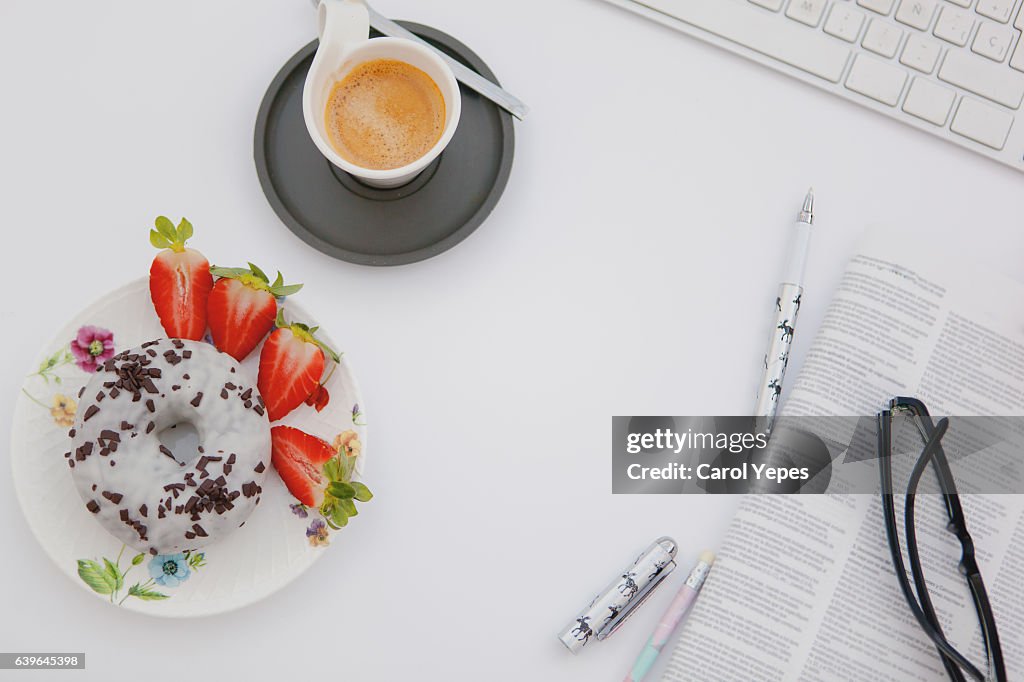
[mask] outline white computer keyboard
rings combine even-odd
[[[632,10],[693,36],[699,37],[1005,164],[1024,172],[1024,114],[1019,113],[1024,94],[1023,0],[642,0],[603,0]]]

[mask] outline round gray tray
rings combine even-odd
[[[456,134],[440,157],[407,186],[385,190],[368,187],[332,165],[317,150],[304,125],[301,100],[304,80],[318,43],[314,40],[293,56],[274,78],[261,104],[255,128],[254,157],[260,183],[269,203],[287,227],[305,242],[330,256],[357,264],[381,266],[412,263],[440,254],[462,241],[485,220],[499,200],[511,171],[514,148],[514,133],[511,115],[466,87],[461,88],[462,112]],[[490,80],[498,82],[486,64],[464,44],[435,29],[406,21],[398,23]]]

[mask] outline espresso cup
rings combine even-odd
[[[366,5],[359,0],[321,0],[317,11],[319,45],[305,81],[303,95],[303,113],[306,126],[313,141],[319,150],[332,164],[371,186],[385,188],[401,186],[411,181],[441,154],[454,135],[461,114],[461,97],[458,83],[450,68],[431,48],[410,40],[387,37],[369,39],[370,22]],[[439,89],[445,105],[444,126],[439,139],[426,153],[401,167],[386,169],[364,168],[343,157],[332,144],[328,132],[327,107],[333,88],[357,67],[376,60],[393,60],[405,63],[425,73]]]

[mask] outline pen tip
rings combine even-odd
[[[801,211],[801,218],[809,222],[813,221],[814,194],[813,186],[811,187],[805,197]]]

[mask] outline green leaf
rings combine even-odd
[[[172,222],[166,216],[158,216],[155,220],[155,226],[157,231],[171,243],[175,242],[177,238],[177,232]]]
[[[109,575],[97,562],[89,560],[78,560],[78,575],[89,587],[99,594],[108,595],[112,593],[116,588],[117,584],[117,580]]]
[[[342,467],[338,456],[335,456],[326,461],[323,467],[323,471],[326,477],[331,481],[343,481],[342,475]]]
[[[226,267],[212,266],[210,269],[210,273],[216,277],[236,279],[249,274],[249,270],[242,268],[230,268]]]
[[[159,249],[171,248],[171,242],[166,237],[155,230],[150,230],[150,244]]]
[[[303,288],[303,284],[296,284],[283,286],[278,285],[271,287],[270,292],[277,297],[286,297],[295,294]]]
[[[344,509],[340,506],[335,506],[330,519],[338,528],[346,526],[348,522],[348,516]]]
[[[164,594],[147,588],[143,588],[138,582],[130,587],[128,592],[129,596],[133,596],[146,601],[152,601],[161,600],[169,598],[169,595]]]
[[[131,562],[132,566],[136,566],[142,563],[146,556],[144,553],[140,553],[133,557]]]
[[[205,554],[201,552],[190,555],[188,559],[188,563],[191,568],[196,569],[205,566]]]
[[[192,224],[185,218],[183,216],[176,230],[177,240],[182,243],[182,244],[192,237],[194,232]]]
[[[341,480],[348,482],[350,481],[355,469],[356,457],[350,457],[344,454],[339,455],[341,462]]]
[[[358,511],[354,502],[350,499],[342,499],[338,501],[339,507],[343,509],[348,516],[350,517],[358,515]]]
[[[355,497],[355,490],[352,485],[341,481],[337,481],[329,484],[327,491],[330,495],[339,499],[349,499]]]
[[[350,482],[355,492],[354,496],[357,501],[366,502],[370,501],[374,496],[367,486],[360,482]]]
[[[105,572],[109,578],[111,578],[115,583],[115,592],[119,590],[123,587],[123,575],[118,566],[113,563],[108,559],[104,558]]]
[[[267,275],[257,266],[250,262],[248,264],[251,272],[263,281],[269,284],[269,279]]]

